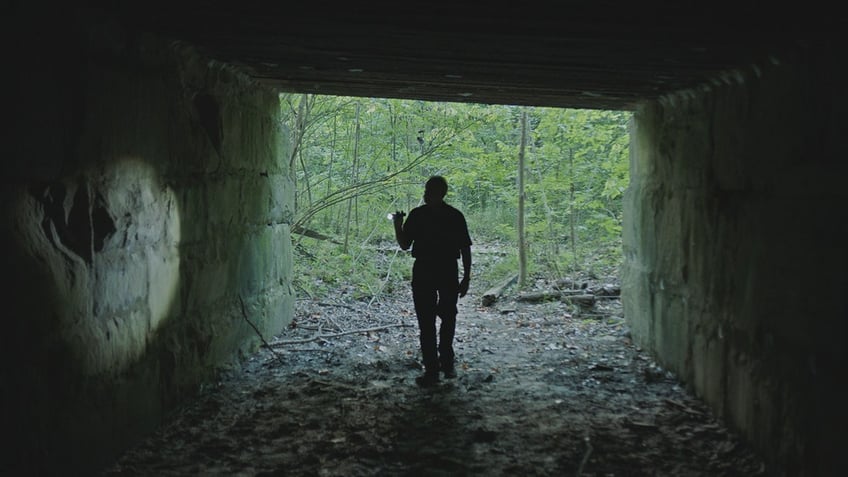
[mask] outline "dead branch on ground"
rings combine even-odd
[[[396,327],[412,327],[413,325],[401,323],[397,324],[393,324],[369,328],[365,328],[330,334],[318,335],[308,338],[296,340],[282,340],[273,342],[270,346],[280,347],[293,344],[301,344],[315,341],[328,339],[353,334],[362,333],[385,330],[386,329]]]
[[[252,322],[248,318],[244,301],[240,294],[238,296],[241,308],[242,314],[244,319],[253,329],[259,337],[263,343],[265,347],[269,349],[280,362],[281,364],[285,365],[285,363],[281,356],[278,355],[271,346],[265,339],[256,325]]]
[[[507,287],[514,283],[518,278],[517,274],[509,277],[498,284],[494,286],[484,293],[482,300],[482,306],[489,306],[493,304],[503,292]]]

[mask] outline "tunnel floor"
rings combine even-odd
[[[268,342],[274,351],[264,348],[239,366],[222,372],[218,383],[203,390],[199,398],[180,411],[154,435],[126,453],[102,475],[345,476],[457,475],[474,476],[658,476],[765,476],[764,465],[736,435],[721,425],[703,404],[631,342],[618,297],[606,297],[587,310],[558,300],[531,304],[507,295],[485,308],[473,290],[460,301],[456,343],[458,377],[431,388],[417,388],[414,379],[420,372],[414,313],[406,290],[373,302],[352,300],[328,303],[299,299],[293,324]]]

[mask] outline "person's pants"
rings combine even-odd
[[[418,258],[413,265],[412,289],[414,305],[418,321],[421,351],[426,373],[437,373],[439,369],[452,369],[454,365],[454,355],[453,342],[456,324],[458,293],[458,269],[456,260],[436,261]],[[436,328],[436,316],[441,319],[437,343]]]

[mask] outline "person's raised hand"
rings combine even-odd
[[[393,221],[395,225],[402,225],[403,223],[403,219],[405,215],[405,212],[401,211],[396,211],[392,216]]]

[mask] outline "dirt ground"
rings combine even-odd
[[[177,476],[192,475],[269,476],[749,476],[766,474],[760,460],[673,377],[631,342],[618,296],[601,296],[593,306],[584,307],[557,300],[529,304],[506,292],[492,307],[481,306],[481,289],[460,300],[456,340],[458,376],[433,388],[419,389],[413,379],[421,373],[411,293],[404,287],[377,300],[345,300],[343,293],[336,302],[297,301],[295,322],[269,344],[239,368],[222,372],[219,382],[203,391],[201,397],[175,415],[160,431],[124,455],[104,476]],[[587,291],[601,290],[608,280],[589,281]]]

